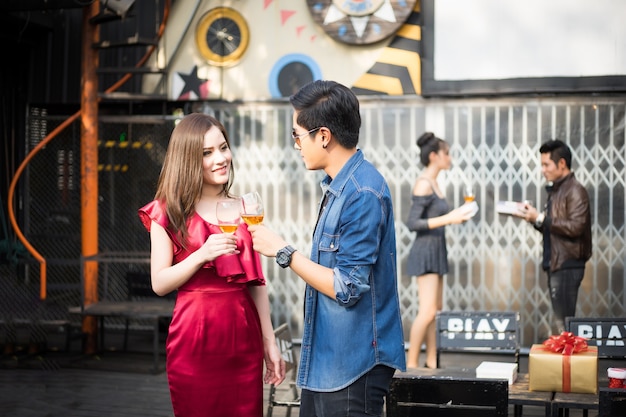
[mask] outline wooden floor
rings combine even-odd
[[[165,373],[149,374],[88,369],[77,369],[64,368],[54,370],[20,369],[0,369],[0,416],[7,417],[131,417],[137,416],[156,417],[169,417],[173,416],[168,387]],[[285,416],[285,409],[275,408],[273,415],[277,417]],[[298,413],[293,411],[292,416],[297,417]]]
[[[159,372],[154,373],[150,331],[133,335],[129,342],[129,352],[120,351],[122,344],[119,337],[110,337],[107,349],[99,355],[83,355],[80,351],[79,341],[73,342],[70,353],[55,347],[65,343],[60,336],[53,340],[52,347],[38,353],[28,353],[28,346],[18,346],[11,352],[0,352],[0,417],[173,417],[163,355]],[[277,407],[272,414],[277,417],[285,417],[285,408]],[[265,386],[264,400],[268,399],[268,386]],[[299,412],[295,411],[290,415],[297,417]]]
[[[55,370],[33,370],[17,369],[0,371],[0,415],[17,417],[66,416],[80,417],[111,416],[144,416],[167,417],[173,416],[165,374],[158,375],[96,370],[63,368]]]
[[[29,354],[26,346],[19,346],[12,352],[4,352],[0,357],[0,417],[173,417],[165,371],[154,373],[152,367],[151,336],[149,332],[133,332],[128,353],[120,351],[122,345],[118,338],[108,337],[109,344],[104,352],[99,355],[84,356],[77,341],[73,342],[70,352],[55,349],[55,345],[65,346],[61,334],[56,341],[51,338],[52,346],[45,351]],[[523,417],[537,417],[545,415],[541,407],[523,407]],[[285,417],[285,408],[274,408],[274,417]],[[582,410],[571,410],[569,417],[582,417]],[[457,360],[462,364],[463,358],[461,354]],[[588,417],[595,417],[597,413],[591,412]],[[162,370],[166,362],[162,355]],[[295,410],[291,415],[297,417],[299,413]],[[512,406],[508,414],[513,415]],[[520,367],[526,366],[523,360]],[[266,386],[264,399],[268,391]]]

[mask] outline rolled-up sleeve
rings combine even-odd
[[[340,238],[334,270],[334,285],[337,303],[345,307],[353,306],[366,293],[370,291],[370,280],[372,269],[379,255],[380,246],[380,236],[385,222],[387,206],[377,191],[361,190],[358,194],[358,198],[354,198],[344,206],[341,216]]]
[[[371,267],[355,267],[349,276],[344,276],[339,268],[334,268],[334,287],[335,289],[337,302],[345,307],[349,307],[355,304],[361,297],[364,293],[368,292],[370,288],[369,283],[369,271],[371,271]]]

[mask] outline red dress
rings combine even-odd
[[[240,254],[221,256],[203,266],[179,289],[166,343],[166,368],[174,412],[176,417],[263,416],[263,348],[261,326],[257,310],[248,290],[247,285],[265,285],[259,256],[252,248],[251,236],[245,224],[241,224],[236,232]],[[166,229],[174,245],[174,263],[180,262],[201,246],[212,233],[222,233],[218,227],[205,221],[197,213],[188,221],[189,241],[186,251],[167,228],[169,222],[163,206],[156,200],[139,209],[139,216],[146,229],[150,230],[151,221],[155,221]]]

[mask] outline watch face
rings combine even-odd
[[[294,251],[295,251],[291,246],[287,246],[287,247],[281,249],[277,252],[276,257],[276,262],[283,268],[284,268],[288,267],[291,262],[291,257]]]
[[[281,251],[278,252],[276,259],[278,264],[283,267],[286,267],[288,262],[289,262],[289,257],[286,253],[281,250]]]

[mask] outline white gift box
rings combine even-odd
[[[499,379],[504,379],[508,380],[510,386],[512,384],[517,380],[518,367],[516,363],[498,362],[483,361],[476,369],[476,378]]]
[[[501,214],[518,215],[524,215],[524,203],[513,201],[498,201],[496,205],[496,211]]]

